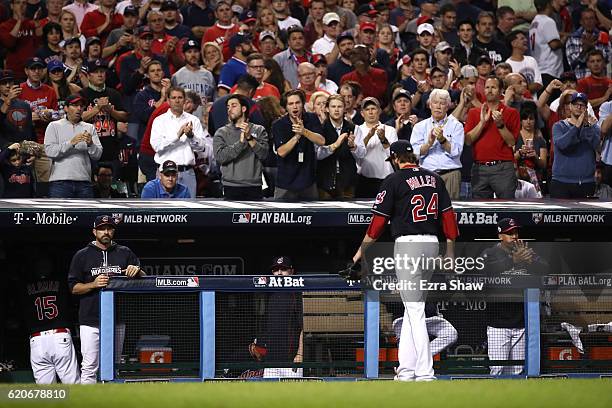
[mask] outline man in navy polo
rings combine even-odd
[[[157,198],[168,199],[179,198],[177,199],[191,198],[189,190],[186,186],[178,183],[178,166],[174,161],[168,160],[162,164],[160,171],[159,178],[150,181],[146,183],[141,194],[141,198]]]
[[[228,94],[233,86],[241,76],[247,74],[246,65],[246,60],[249,54],[253,53],[252,39],[249,34],[241,33],[237,33],[232,36],[229,41],[229,46],[233,54],[232,58],[222,67],[218,87],[218,95],[221,96]]]
[[[322,135],[322,127],[317,115],[304,111],[305,95],[301,89],[295,89],[286,93],[281,100],[281,104],[288,113],[273,123],[272,128],[272,133],[274,144],[278,157],[278,168],[274,198],[278,200],[318,200],[318,192],[315,180],[316,156],[315,145],[324,145],[325,141]]]

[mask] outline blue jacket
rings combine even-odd
[[[189,190],[187,187],[181,184],[177,183],[172,193],[168,193],[162,185],[159,178],[146,183],[141,194],[141,198],[152,198],[173,199],[175,198],[180,199],[185,198],[190,199],[191,197]]]
[[[595,182],[594,178],[596,159],[596,149],[598,148],[600,140],[600,127],[596,125],[578,128],[572,125],[565,119],[554,124],[553,131],[554,157],[552,175],[552,179],[564,183],[578,184]]]

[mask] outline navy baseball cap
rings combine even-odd
[[[45,63],[41,58],[37,57],[33,57],[33,58],[28,59],[25,65],[26,68],[31,69],[37,67],[47,68]]]
[[[139,12],[137,8],[131,5],[127,6],[126,6],[123,12],[124,17],[125,16],[127,15],[138,16],[139,14]]]
[[[79,103],[84,105],[86,103],[85,99],[81,96],[77,94],[73,94],[66,97],[65,101],[66,105],[72,105],[77,104]]]
[[[272,259],[271,269],[273,270],[280,267],[291,268],[293,268],[292,261],[290,257],[286,256],[277,256]]]
[[[251,42],[252,39],[251,36],[247,33],[240,32],[235,34],[231,37],[229,42],[229,46],[232,51],[234,51],[237,46],[242,44]]]
[[[518,223],[517,221],[512,218],[503,218],[505,219],[501,219],[498,223],[498,233],[502,234],[506,234],[512,231],[521,227]]]
[[[64,67],[63,63],[59,60],[55,59],[51,60],[47,63],[47,70],[50,72],[60,69],[63,71]]]
[[[63,46],[64,48],[71,44],[75,43],[81,45],[81,42],[79,38],[77,37],[73,37],[64,41]]]
[[[336,40],[336,43],[339,44],[343,41],[348,39],[354,42],[354,38],[352,34],[349,33],[351,32],[344,32],[339,35]]]
[[[253,22],[253,23],[257,21],[256,15],[254,11],[250,10],[247,10],[241,14],[239,20],[244,23],[247,24]]]
[[[412,153],[413,151],[412,145],[406,140],[399,140],[395,142],[393,142],[390,146],[390,156],[385,160],[390,162],[394,155],[406,153]]]
[[[93,228],[98,229],[103,226],[112,226],[114,229],[117,226],[115,220],[112,216],[106,215],[101,215],[96,217]]]
[[[373,16],[378,14],[378,12],[375,7],[371,4],[369,2],[358,7],[356,15],[358,16],[364,14],[366,14],[370,16]]]
[[[407,98],[410,102],[412,97],[412,96],[409,91],[408,91],[404,89],[401,89],[397,91],[393,98],[393,102],[394,102],[400,98]]]
[[[178,10],[178,4],[171,0],[167,0],[163,2],[160,8],[160,11],[163,11]]]
[[[97,70],[98,69],[108,69],[108,65],[106,61],[102,59],[95,59],[97,60],[88,61],[87,66],[87,73],[91,73]]]
[[[192,40],[188,40],[190,41],[185,42],[183,46],[183,53],[191,49],[195,49],[199,50],[200,49],[199,45],[196,41]]]
[[[15,79],[14,72],[11,70],[7,70],[9,69],[5,70],[0,70],[0,82],[7,81],[14,81]]]
[[[172,172],[177,173],[178,171],[178,167],[176,163],[174,161],[170,160],[166,160],[162,165],[160,171],[160,172],[164,174]]]
[[[581,101],[585,103],[588,103],[588,96],[584,93],[579,92],[572,94],[572,96],[570,98],[570,103],[574,103],[577,101]]]
[[[86,41],[85,47],[87,48],[88,47],[92,44],[95,43],[101,44],[101,41],[99,37],[95,36],[93,37],[89,37]]]

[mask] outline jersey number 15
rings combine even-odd
[[[56,301],[56,296],[47,296],[43,297],[37,297],[34,302],[36,306],[38,320],[44,320],[45,318],[50,320],[56,318],[58,315],[58,309],[55,303]]]

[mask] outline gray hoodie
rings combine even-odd
[[[268,135],[264,127],[260,125],[249,123],[251,127],[250,132],[252,136],[256,139],[256,145],[252,149],[248,142],[240,143],[240,137],[241,129],[236,127],[233,123],[229,123],[216,131],[213,141],[214,155],[216,160],[221,166],[223,184],[232,187],[253,187],[262,185],[262,179],[263,161],[267,157],[269,141]]]
[[[92,174],[90,158],[97,161],[101,156],[102,152],[102,147],[94,125],[82,121],[76,124],[74,124],[64,118],[50,123],[46,128],[44,142],[46,155],[53,160],[49,181],[91,181]],[[92,135],[92,143],[90,147],[84,142],[79,142],[74,146],[69,142],[75,135],[87,131]]]

